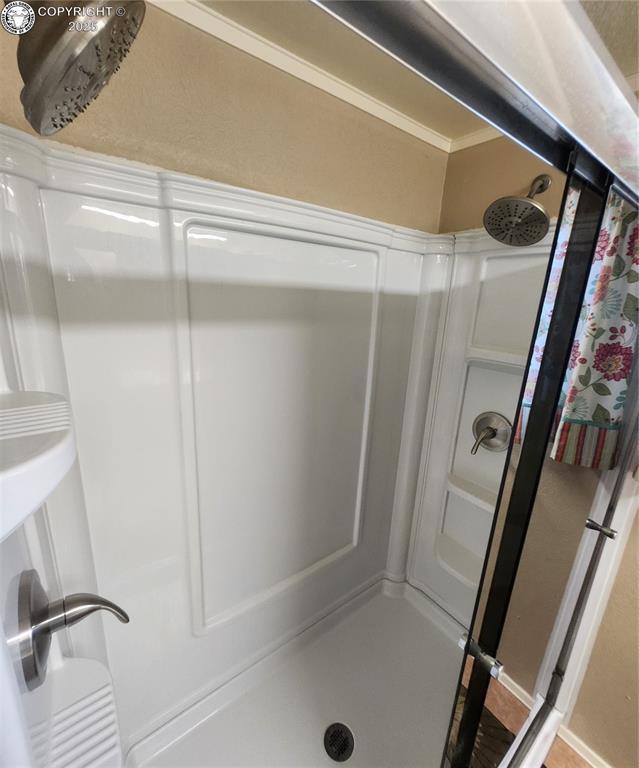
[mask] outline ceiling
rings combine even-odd
[[[634,0],[581,0],[581,4],[589,17],[595,29],[623,75],[628,78],[639,73],[639,4]]]

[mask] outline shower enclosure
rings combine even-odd
[[[1,678],[25,710],[2,736],[12,763],[62,766],[316,766],[345,761],[357,766],[470,766],[488,684],[500,674],[499,645],[530,520],[611,176],[567,135],[551,140],[543,125],[510,121],[505,107],[501,126],[567,174],[567,182],[581,191],[525,434],[515,448],[515,433],[559,225],[536,229],[527,248],[496,241],[483,230],[434,235],[291,200],[39,142],[14,128],[0,127],[2,291],[2,381],[3,397],[3,495],[22,472],[35,491],[2,515],[1,572],[3,631]],[[399,54],[355,8],[381,9],[388,4],[340,4],[348,21]],[[485,114],[494,120],[494,92],[484,91]],[[104,607],[114,616],[73,621]],[[514,747],[513,765],[525,764],[525,747]]]

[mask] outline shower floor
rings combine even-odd
[[[351,602],[172,722],[158,743],[158,736],[133,748],[126,768],[141,766],[184,768],[188,766],[297,768],[335,765],[323,748],[324,731],[333,722],[346,723],[354,734],[355,748],[347,764],[361,768],[437,768],[440,764],[462,657],[457,641],[463,629],[423,595],[409,586],[382,582]]]

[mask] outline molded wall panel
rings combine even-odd
[[[513,424],[522,381],[521,371],[504,366],[483,364],[472,362],[467,366],[467,374],[462,397],[462,405],[455,445],[452,473],[496,495],[498,491],[504,464],[505,452],[493,452],[480,448],[474,456],[470,453],[475,440],[472,428],[474,419],[481,413],[488,411],[495,411],[503,415]]]
[[[552,230],[539,244],[523,249],[499,244],[481,230],[456,235],[454,265],[448,301],[440,319],[439,364],[433,375],[408,564],[408,581],[423,590],[466,627],[470,620],[492,523],[506,452],[491,452],[480,446],[476,454],[470,454],[475,439],[471,428],[478,414],[495,410],[513,423],[552,241]]]
[[[536,317],[540,297],[538,289],[543,283],[547,265],[547,257],[543,255],[529,255],[519,250],[508,256],[502,255],[485,258],[481,275],[480,292],[471,345],[526,356],[531,336],[530,319]]]
[[[250,608],[352,550],[358,544],[363,480],[375,346],[378,259],[375,253],[292,238],[195,225],[187,229],[186,265],[199,513],[199,548],[201,560],[205,622],[209,626]]]

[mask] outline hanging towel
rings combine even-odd
[[[615,467],[617,442],[623,419],[624,406],[632,364],[637,351],[637,314],[639,286],[639,240],[636,209],[611,190],[599,234],[585,298],[578,324],[551,437],[551,457],[560,462],[601,469],[609,469]],[[579,190],[572,188],[568,192],[535,341],[518,422],[515,431],[515,443],[521,443],[525,432],[567,248],[579,198]]]
[[[530,410],[537,382],[539,370],[554,307],[557,291],[561,277],[564,261],[580,195],[580,188],[570,188],[567,194],[566,201],[557,239],[557,246],[554,253],[548,282],[542,305],[538,328],[531,358],[518,421],[515,430],[515,443],[521,443],[526,430]],[[558,415],[555,424],[556,429],[559,417]]]
[[[610,469],[615,466],[618,439],[623,422],[624,406],[637,345],[637,335],[639,283],[639,233],[636,208],[612,190],[607,201],[581,315],[569,361],[560,416],[550,457],[560,462],[599,469]]]

